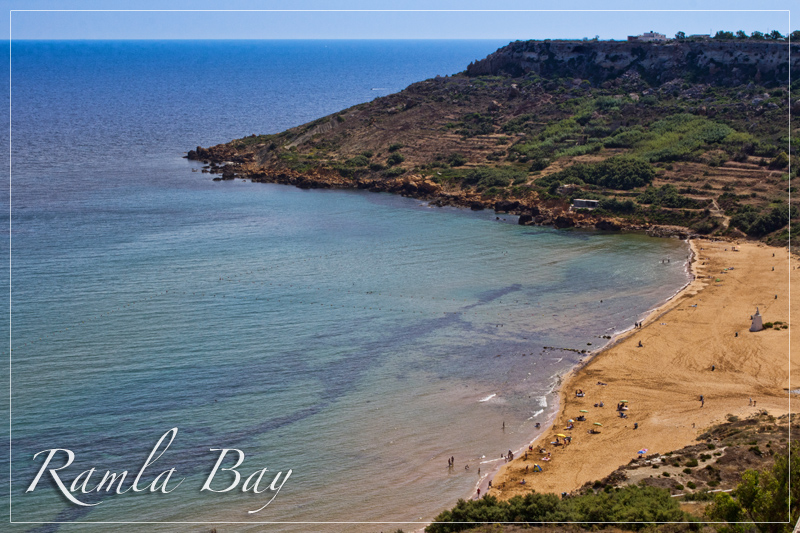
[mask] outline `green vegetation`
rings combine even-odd
[[[621,489],[605,491],[562,499],[553,494],[532,493],[523,497],[516,496],[507,501],[500,501],[491,495],[478,500],[459,500],[455,507],[438,515],[426,529],[426,533],[445,533],[467,530],[486,522],[520,522],[536,525],[546,522],[629,522],[618,524],[622,529],[637,530],[644,529],[648,522],[684,522],[689,520],[688,515],[682,512],[676,499],[670,497],[669,491],[652,487],[628,486]],[[582,524],[585,529],[593,529],[593,524]]]
[[[664,207],[675,208],[679,208],[698,209],[706,207],[710,202],[710,200],[701,201],[688,198],[679,194],[677,188],[669,184],[667,184],[657,189],[653,187],[648,187],[645,192],[637,197],[637,201],[642,204],[650,204]]]
[[[615,156],[598,163],[577,163],[560,172],[552,174],[537,181],[544,185],[550,186],[555,183],[587,183],[613,189],[627,190],[649,184],[655,176],[655,171],[649,163],[640,159],[620,156]]]
[[[345,165],[356,167],[364,167],[370,164],[369,158],[368,158],[363,155],[359,155],[346,161]]]
[[[448,156],[447,161],[448,164],[453,167],[464,166],[467,162],[467,158],[463,154],[459,153],[453,153]]]
[[[480,167],[467,172],[463,179],[462,183],[475,186],[478,191],[495,187],[506,187],[510,184],[520,179],[525,179],[526,173],[512,167]]]
[[[401,154],[395,152],[390,155],[387,159],[387,164],[388,166],[392,166],[397,165],[405,161],[405,157]]]
[[[479,135],[486,135],[494,132],[494,121],[493,117],[484,115],[480,113],[469,113],[464,115],[459,123],[452,125],[455,129],[455,132],[465,137],[473,137]]]
[[[748,470],[742,474],[742,481],[732,493],[717,493],[706,513],[710,520],[729,522],[727,526],[720,531],[734,533],[751,531],[755,527],[759,531],[765,533],[791,532],[800,517],[800,444],[792,442],[791,460],[788,453],[777,456],[772,468],[764,471]]]
[[[760,237],[777,230],[787,225],[790,219],[798,216],[798,211],[795,206],[781,205],[772,208],[770,211],[759,214],[757,210],[751,206],[742,206],[738,211],[731,219],[731,225],[740,229],[749,235],[755,237]]]
[[[612,148],[633,148],[635,154],[651,162],[664,162],[697,159],[705,150],[718,146],[726,140],[732,145],[740,145],[743,140],[741,135],[737,136],[735,131],[729,126],[711,120],[705,117],[684,113],[680,113],[657,121],[652,124],[646,129],[638,125],[629,129],[621,128],[611,137],[604,141],[604,146]]]

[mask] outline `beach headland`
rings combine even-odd
[[[490,493],[502,499],[535,491],[556,493],[571,492],[590,482],[603,478],[638,456],[640,449],[646,454],[664,453],[693,444],[706,428],[732,415],[744,418],[762,410],[779,417],[791,411],[790,376],[799,370],[790,360],[791,317],[798,309],[797,299],[790,303],[790,282],[800,277],[800,260],[784,249],[751,242],[692,240],[694,281],[642,321],[642,326],[624,333],[566,375],[559,393],[559,409],[554,421],[532,444],[532,451],[519,454],[493,477]],[[770,327],[758,332],[748,331],[757,308]],[[571,436],[570,444],[553,445],[558,434]],[[546,461],[540,448],[551,454]],[[537,464],[543,471],[533,472]],[[622,403],[627,409],[616,409]]]

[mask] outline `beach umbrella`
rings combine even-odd
[[[588,413],[588,410],[580,410],[580,412],[584,413]]]
[[[573,419],[569,419],[568,423],[569,422],[571,423],[575,421]]]
[[[555,436],[564,438],[567,436],[563,434],[558,434]]]
[[[602,426],[602,424],[598,422],[595,422],[594,425],[598,426]]]
[[[640,450],[636,453],[642,455],[646,453],[648,450],[649,449],[645,448]]]

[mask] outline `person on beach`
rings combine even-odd
[[[712,363],[711,371],[713,372],[715,369],[715,365],[713,364]]]
[[[477,490],[477,496],[480,497],[480,493],[481,491],[479,487]]]
[[[702,394],[700,397],[701,405],[702,408],[704,405],[704,397]]]

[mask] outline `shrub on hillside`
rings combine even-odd
[[[640,159],[622,156],[615,156],[598,163],[577,163],[560,172],[549,175],[541,184],[547,186],[555,182],[566,183],[570,182],[577,183],[587,183],[613,189],[622,189],[626,190],[650,184],[655,176],[655,171],[649,163]]]
[[[493,187],[506,187],[511,183],[527,176],[525,172],[509,167],[481,167],[469,170],[463,179],[463,183],[470,185],[475,185],[478,190],[487,189]]]
[[[397,165],[401,163],[405,160],[405,158],[402,154],[396,153],[392,153],[387,159],[387,165],[392,166]]]
[[[507,501],[501,501],[492,496],[470,501],[460,500],[453,509],[440,513],[426,529],[426,533],[446,533],[460,531],[476,527],[483,522],[524,522],[530,525],[540,525],[547,522],[581,522],[583,527],[590,529],[594,527],[590,522],[616,522],[622,529],[637,530],[647,528],[647,522],[687,522],[687,515],[680,510],[679,502],[670,496],[670,491],[653,487],[628,486],[621,489],[560,499],[554,494],[531,493],[524,496],[516,496]]]

